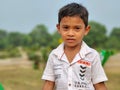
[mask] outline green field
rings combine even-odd
[[[41,90],[42,84],[43,82],[41,80],[42,71],[40,70],[35,70],[32,68],[28,68],[14,67],[16,68],[12,67],[7,67],[10,69],[6,69],[0,70],[0,81],[3,85],[5,89],[6,90]]]
[[[43,70],[43,66],[41,66],[39,70],[35,70],[31,67],[33,66],[25,66],[25,67],[17,65],[8,66],[4,65],[6,66],[0,66],[0,83],[2,83],[5,89],[6,90],[41,90],[43,82],[41,79],[41,77]],[[110,58],[104,68],[109,80],[106,84],[108,88],[108,90],[120,90],[120,85],[119,87],[120,81],[120,69],[119,71],[120,65],[120,60],[117,60],[120,58],[120,54],[116,54],[118,55],[115,55],[111,57]]]

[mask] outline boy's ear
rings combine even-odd
[[[59,34],[60,32],[60,24],[58,24],[56,25],[58,32]]]
[[[85,29],[85,35],[87,35],[90,30],[90,29],[91,28],[89,24]]]

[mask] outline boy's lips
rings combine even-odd
[[[72,38],[68,38],[67,40],[66,38],[67,42],[74,42],[76,40]]]

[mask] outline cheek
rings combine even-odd
[[[60,36],[64,39],[67,37],[65,36],[67,35],[63,34]]]
[[[86,33],[84,29],[80,34],[81,34],[81,37],[83,37],[87,34]]]
[[[87,32],[85,32],[84,35],[85,36],[89,33]]]
[[[78,40],[79,40],[83,39],[84,35],[85,34],[81,33],[77,35]]]
[[[67,35],[66,32],[62,32],[61,30],[60,34],[63,38],[64,37]]]

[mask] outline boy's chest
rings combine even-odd
[[[79,60],[71,64],[69,63],[64,62],[66,61],[61,61],[55,62],[53,66],[55,78],[56,83],[60,84],[63,83],[66,85],[69,83],[69,85],[72,85],[72,87],[77,88],[81,88],[81,86],[84,88],[88,88],[88,83],[90,83],[91,79],[91,62],[83,60]]]

